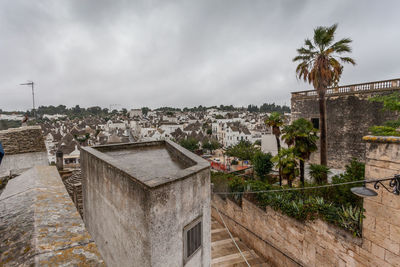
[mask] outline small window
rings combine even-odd
[[[201,217],[200,217],[188,225],[184,228],[184,263],[185,263],[201,248],[202,244],[202,222]]]
[[[312,118],[311,121],[313,125],[314,128],[319,129],[319,118]]]

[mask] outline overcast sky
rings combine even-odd
[[[339,23],[337,38],[352,37],[353,57],[357,62],[357,66],[345,66],[341,84],[400,78],[400,1],[351,1],[347,0],[323,1],[246,0],[136,1],[75,0],[65,1],[0,0],[0,110],[17,110],[30,108],[32,104],[30,88],[18,85],[31,79],[38,84],[35,91],[37,105],[80,105],[85,107],[97,105],[107,107],[111,104],[118,104],[128,108],[169,106],[182,107],[189,106],[231,104],[238,106],[268,102],[290,105],[290,91],[311,89],[309,85],[297,80],[295,76],[295,64],[291,60],[306,37],[312,37],[313,28]]]

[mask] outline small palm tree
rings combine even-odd
[[[292,147],[285,149],[286,148],[281,149],[278,154],[274,157],[273,156],[272,161],[276,163],[278,168],[282,171],[282,175],[287,181],[289,186],[292,187],[292,183],[294,179],[298,176],[299,172],[297,159],[298,160],[300,159],[299,158],[296,154],[293,147]]]
[[[331,173],[330,169],[327,167],[323,165],[314,164],[310,164],[309,174],[314,180],[317,184],[321,184],[325,182],[326,182],[325,177],[327,177],[327,175]]]
[[[277,112],[272,112],[267,118],[265,121],[265,124],[270,127],[272,127],[272,132],[275,136],[276,140],[278,153],[279,153],[281,149],[280,138],[281,132],[280,128],[283,126],[284,122],[283,115]],[[281,170],[279,167],[279,182],[281,186],[282,184],[282,177]]]
[[[320,124],[320,161],[321,165],[327,165],[327,154],[326,103],[325,96],[327,88],[338,84],[344,67],[339,62],[355,65],[355,61],[349,57],[343,56],[343,54],[351,52],[351,47],[348,45],[353,41],[347,37],[334,43],[335,34],[337,27],[337,23],[329,27],[317,27],[314,31],[314,35],[313,40],[307,39],[305,41],[304,47],[297,49],[299,55],[292,59],[295,62],[299,62],[296,71],[298,78],[303,79],[313,85],[318,94],[319,100]]]
[[[304,185],[305,160],[308,160],[312,152],[317,151],[317,145],[316,143],[318,139],[317,133],[317,129],[314,128],[311,122],[303,118],[301,118],[296,120],[290,125],[285,126],[282,131],[283,132],[282,139],[286,142],[288,146],[294,146],[294,152],[299,156],[300,170],[300,180],[302,185]]]

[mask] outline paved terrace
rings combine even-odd
[[[349,94],[369,92],[374,92],[389,91],[397,89],[400,89],[400,79],[391,79],[393,80],[388,80],[371,82],[367,83],[355,84],[341,86],[328,88],[326,92],[326,96],[335,96]],[[308,90],[304,91],[292,92],[292,99],[309,98],[317,98],[317,90]]]
[[[79,215],[67,192],[55,167],[45,166],[37,166],[25,172],[21,175],[9,181],[0,198],[0,266],[105,266],[95,244],[86,230],[82,220]]]

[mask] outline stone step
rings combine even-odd
[[[228,239],[226,239],[215,241],[211,243],[212,247],[223,245],[230,244],[228,243],[233,243],[232,239],[230,238]],[[240,241],[239,238],[235,237],[234,239],[236,242]]]
[[[231,254],[224,256],[212,259],[211,263],[213,267],[214,266],[231,266],[231,265],[243,262],[245,262],[240,252],[237,253]],[[243,256],[248,260],[253,259],[255,254],[255,252],[253,251],[243,251]]]
[[[211,234],[219,233],[220,232],[227,231],[226,228],[220,228],[216,229],[213,229],[211,230]]]

